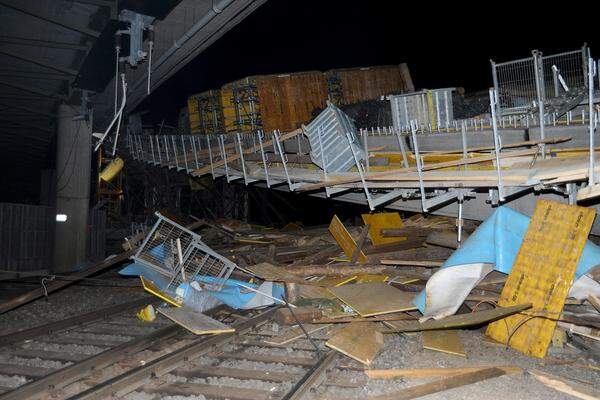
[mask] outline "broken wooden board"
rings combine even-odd
[[[467,355],[457,330],[431,330],[423,332],[423,348],[431,350],[459,356],[466,357]]]
[[[388,229],[401,228],[404,226],[401,218],[398,212],[393,212],[389,213],[362,214],[361,215],[365,225],[370,225],[369,230],[369,236],[373,245],[377,246],[406,240],[406,237],[384,237],[380,234],[382,229]]]
[[[545,355],[569,290],[572,285],[576,268],[591,228],[595,215],[594,209],[568,205],[546,200],[539,200],[511,271],[501,294],[498,305],[503,307],[521,303],[532,303],[532,314],[547,318],[537,318],[530,315],[512,316],[489,325],[486,334],[498,342],[505,343],[511,347],[527,355],[541,358]]]
[[[365,322],[354,322],[341,329],[330,339],[326,342],[326,346],[358,361],[369,366],[379,351],[383,346],[384,342],[383,336],[379,330],[377,323]]]
[[[177,308],[163,308],[158,308],[158,312],[162,314],[174,322],[197,335],[216,334],[235,332],[235,329],[201,313],[185,307]]]
[[[182,302],[177,300],[165,293],[160,290],[152,281],[148,280],[141,276],[140,278],[143,288],[148,292],[154,295],[168,303],[177,307],[182,307]]]
[[[535,370],[528,370],[528,373],[534,376],[541,383],[553,389],[580,399],[587,400],[596,400],[600,398],[600,392],[595,392],[590,389],[582,387],[580,383],[568,381],[568,380]]]
[[[417,308],[411,303],[414,293],[404,292],[385,283],[381,282],[368,282],[370,283],[352,284],[333,288],[329,288],[329,291],[343,302],[356,311],[360,316],[365,317],[397,312],[413,310]]]
[[[397,369],[375,370],[364,370],[365,374],[371,379],[384,379],[407,378],[418,378],[441,377],[449,377],[471,372],[475,372],[490,368],[496,368],[504,370],[508,374],[522,372],[521,368],[514,366],[484,366],[480,367],[470,367],[448,368],[432,368],[410,369]]]
[[[330,232],[343,251],[346,256],[350,259],[357,247],[356,243],[348,231],[337,216],[338,215],[334,215],[330,224],[329,229]],[[366,263],[366,257],[364,252],[360,251],[358,255],[358,262],[362,264]]]
[[[452,329],[467,327],[480,325],[484,323],[501,319],[520,312],[531,307],[531,303],[508,307],[499,307],[494,309],[465,314],[454,315],[443,318],[439,320],[429,320],[421,323],[417,321],[410,322],[396,321],[387,322],[385,323],[393,329],[383,331],[383,333],[414,332],[431,330]]]
[[[501,376],[508,373],[500,368],[486,368],[477,371],[456,375],[443,379],[403,389],[400,391],[378,396],[365,397],[369,400],[404,400],[413,399],[459,387],[468,385],[485,380]]]
[[[385,282],[389,279],[389,275],[377,274],[360,274],[356,276],[356,282],[354,283],[360,283],[379,282]]]
[[[290,329],[286,330],[281,334],[264,340],[265,343],[278,346],[282,346],[287,344],[293,341],[306,336],[304,332],[300,326],[297,326]],[[317,332],[330,327],[332,325],[323,325],[303,324],[304,329],[306,330],[309,335],[313,333]]]

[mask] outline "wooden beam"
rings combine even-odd
[[[427,171],[446,168],[492,161],[496,159],[496,155],[486,155],[479,157],[442,162],[423,166],[422,170]],[[359,175],[354,176],[332,178],[325,181],[301,186],[297,191],[308,191],[318,189],[325,187],[358,182],[361,179]],[[369,173],[365,175],[365,180],[402,180],[402,173],[412,173],[417,172],[417,167],[401,168],[401,169],[379,172]],[[500,159],[532,155],[536,154],[539,150],[526,150],[509,152],[500,154]]]
[[[404,400],[413,399],[435,393],[446,391],[451,389],[476,383],[485,380],[501,376],[508,374],[505,370],[498,368],[486,368],[481,370],[453,376],[428,383],[410,387],[393,393],[379,396],[367,397],[370,400]]]
[[[22,3],[12,0],[0,0],[0,5],[4,6],[28,15],[46,22],[57,25],[70,30],[95,38],[100,38],[101,32],[82,26],[74,24],[70,21],[47,14],[40,13],[39,11],[35,11],[23,6]]]

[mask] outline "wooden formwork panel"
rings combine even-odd
[[[209,134],[210,133],[223,133],[223,116],[220,89],[210,90],[188,97],[188,113],[191,133]]]
[[[533,308],[524,313],[515,315],[492,323],[488,326],[486,334],[495,340],[505,344],[527,355],[540,358],[544,357],[564,305],[569,289],[573,283],[575,271],[595,217],[595,210],[591,208],[573,206],[540,199],[537,204],[518,254],[497,304],[503,308],[517,304],[531,303]]]
[[[364,101],[377,99],[382,96],[407,92],[415,90],[406,64],[395,65],[359,68],[336,69],[325,72],[328,86],[329,99],[336,104],[352,104]]]
[[[221,89],[225,130],[231,132],[239,131],[246,132],[261,129],[268,132],[277,129],[284,131],[289,131],[297,128],[311,120],[315,109],[326,107],[327,93],[326,80],[321,72],[302,72],[289,74],[257,76],[245,78],[241,80],[224,85]]]

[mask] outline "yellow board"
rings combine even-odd
[[[504,307],[525,303],[532,303],[532,309],[524,313],[514,315],[492,323],[488,327],[486,334],[498,342],[505,343],[527,355],[535,357],[544,357],[553,335],[557,323],[555,319],[560,316],[568,291],[572,284],[575,270],[584,247],[595,216],[595,211],[590,208],[571,206],[551,201],[539,200],[524,239],[500,297],[498,305]],[[549,318],[532,318],[531,315],[543,315]]]
[[[388,280],[389,276],[380,274],[360,274],[356,276],[355,275],[356,281],[355,283],[360,283],[379,282],[385,282]]]
[[[457,330],[434,330],[423,332],[423,348],[459,356],[466,357],[467,355]]]
[[[402,228],[404,225],[400,216],[396,211],[391,213],[362,214],[362,218],[365,224],[366,225],[370,225],[369,232],[369,236],[372,242],[376,246],[398,242],[406,240],[406,237],[383,237],[381,234],[381,229],[389,229]]]
[[[327,346],[348,356],[370,367],[370,365],[384,344],[384,340],[383,336],[379,330],[377,324],[369,322],[353,322],[341,329],[330,339],[326,343]]]
[[[180,308],[183,304],[163,292],[151,281],[147,280],[140,276],[141,281],[143,286],[146,291],[156,296],[170,304]]]
[[[352,276],[340,276],[338,277],[334,276],[326,277],[318,281],[319,285],[323,287],[338,287],[344,285],[353,281],[357,279],[356,275]]]
[[[334,215],[330,224],[329,229],[330,232],[344,252],[350,260],[357,245],[356,243],[350,234],[336,215]],[[366,257],[364,253],[361,250],[358,257],[358,262],[362,264],[366,263]]]

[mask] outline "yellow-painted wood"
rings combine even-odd
[[[365,224],[366,225],[370,225],[369,230],[369,236],[372,242],[375,246],[398,242],[406,240],[406,237],[382,237],[381,233],[381,229],[387,229],[402,228],[404,225],[399,213],[395,212],[389,213],[362,214],[362,218]]]
[[[144,278],[140,276],[141,281],[144,289],[145,290],[150,293],[167,302],[168,303],[177,307],[181,307],[183,302],[178,301],[170,296],[161,291],[153,282]]]
[[[423,331],[423,348],[459,356],[466,357],[467,355],[457,330],[432,330],[432,331]]]
[[[333,288],[329,288],[329,291],[363,317],[413,310],[417,308],[411,302],[415,293],[404,292],[383,282],[370,282],[372,283],[351,284]]]
[[[512,269],[501,294],[498,305],[504,307],[525,303],[532,303],[532,310],[491,323],[488,327],[486,334],[495,340],[504,343],[527,355],[535,357],[544,357],[551,341],[556,324],[564,305],[568,291],[572,284],[575,270],[587,239],[595,216],[594,209],[568,205],[540,199],[537,204],[526,234]]]
[[[357,245],[353,238],[337,216],[338,215],[334,215],[330,224],[329,229],[330,232],[345,254],[349,258],[351,258]],[[362,264],[366,263],[366,257],[363,251],[360,251],[358,258],[358,262]]]
[[[327,346],[348,356],[368,366],[370,365],[377,354],[384,344],[384,338],[378,328],[378,324],[369,322],[354,322],[341,329],[330,339],[326,343]]]

